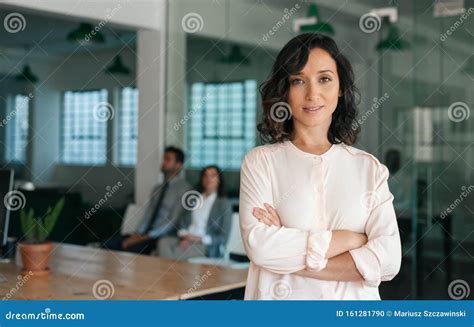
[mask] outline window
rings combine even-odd
[[[120,108],[118,120],[118,131],[117,136],[118,140],[118,144],[116,156],[116,164],[124,166],[132,166],[136,164],[137,150],[137,128],[138,106],[138,89],[130,87],[124,87],[120,93]]]
[[[67,91],[64,95],[64,103],[62,119],[61,156],[61,161],[66,164],[93,165],[106,163],[107,127],[107,121],[113,117],[113,109],[107,102],[107,90],[103,89],[102,90],[86,91]]]
[[[190,100],[191,106],[187,119],[191,120],[188,130],[188,142],[190,150],[189,162],[191,167],[200,168],[207,165],[216,164],[223,169],[239,169],[244,154],[255,145],[255,123],[257,90],[256,81],[252,80],[247,80],[239,82],[219,83],[194,83],[191,88],[191,96]]]
[[[7,115],[2,123],[6,126],[6,148],[5,157],[6,161],[18,163],[24,163],[26,160],[26,150],[28,142],[28,121],[29,97],[25,95],[17,95],[9,97],[7,109]]]

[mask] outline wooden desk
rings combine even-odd
[[[247,269],[239,270],[223,267],[170,260],[161,258],[73,245],[55,244],[52,256],[49,263],[51,271],[49,275],[44,277],[32,276],[25,276],[23,285],[17,287],[21,278],[20,274],[21,268],[14,263],[0,264],[0,277],[7,278],[6,282],[0,282],[0,299],[8,295],[8,299],[69,299],[73,300],[96,299],[93,292],[94,284],[100,280],[108,280],[114,287],[106,286],[102,290],[109,289],[102,294],[97,288],[96,295],[103,296],[110,294],[113,287],[113,295],[111,299],[143,300],[158,299],[166,299],[173,300],[184,299],[222,292],[244,287],[246,283]]]

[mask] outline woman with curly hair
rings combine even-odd
[[[401,261],[401,244],[395,214],[392,203],[393,197],[387,186],[388,169],[371,154],[353,147],[360,129],[356,119],[356,91],[352,66],[331,38],[315,33],[306,33],[293,38],[280,51],[268,80],[260,88],[263,105],[263,121],[257,126],[264,145],[254,148],[245,156],[241,169],[240,202],[240,225],[244,246],[251,261],[244,299],[380,299],[378,288],[381,281],[391,280],[399,272]]]

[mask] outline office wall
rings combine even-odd
[[[111,186],[121,181],[124,186],[119,194],[110,200],[110,205],[121,205],[129,194],[133,192],[134,172],[132,168],[116,167],[112,161],[112,147],[109,143],[109,160],[105,166],[90,167],[69,165],[69,167],[60,163],[60,144],[62,97],[63,93],[68,90],[90,90],[102,88],[107,89],[109,96],[108,102],[114,106],[114,110],[118,110],[116,98],[121,87],[130,86],[135,86],[135,58],[133,49],[123,48],[120,53],[125,65],[132,69],[132,74],[128,76],[113,76],[103,73],[104,67],[110,65],[118,49],[92,53],[83,50],[72,55],[68,53],[48,61],[30,59],[32,69],[39,79],[34,88],[24,83],[10,83],[8,87],[2,87],[2,95],[13,94],[31,89],[33,93],[33,97],[30,102],[30,150],[24,174],[24,178],[30,178],[37,186],[48,186],[52,185],[70,187],[71,191],[80,191],[87,202],[95,202],[98,197],[102,197],[106,186]],[[108,122],[109,139],[113,141],[113,131],[117,118],[115,114],[115,120]]]
[[[166,9],[166,2],[162,0],[103,0],[99,1],[95,0],[66,1],[60,0],[43,0],[39,1],[23,0],[3,0],[1,4],[23,9],[33,12],[42,12],[50,16],[67,17],[95,22],[103,20],[107,18],[107,22],[114,25],[136,29],[148,29],[157,30],[162,28],[163,24],[163,13]]]
[[[77,1],[73,3],[53,0],[39,2],[23,1],[5,1],[1,3],[14,10],[77,21],[87,21],[95,24],[101,21],[112,27],[129,28],[135,29],[140,40],[136,53],[137,57],[126,64],[137,67],[135,84],[140,87],[139,112],[141,124],[139,121],[138,154],[140,163],[134,173],[128,169],[119,169],[72,167],[62,167],[50,163],[57,160],[58,144],[52,141],[59,131],[56,122],[60,118],[53,113],[59,111],[60,89],[56,89],[52,80],[41,87],[48,91],[48,98],[39,95],[36,106],[44,108],[45,115],[41,117],[39,111],[33,115],[32,125],[45,124],[51,128],[41,131],[40,136],[45,137],[51,142],[45,151],[41,151],[41,140],[35,140],[31,163],[34,174],[38,174],[38,183],[55,183],[60,184],[77,183],[72,187],[85,190],[85,199],[92,202],[103,189],[104,185],[108,185],[124,175],[128,175],[126,184],[131,187],[123,190],[124,198],[131,191],[133,182],[136,193],[135,201],[145,203],[152,186],[161,178],[158,168],[159,156],[151,157],[148,148],[159,149],[163,143],[163,128],[156,128],[165,120],[160,118],[164,113],[163,97],[164,63],[164,30],[166,22],[166,0],[130,1]],[[99,68],[92,62],[77,57],[66,60],[74,60],[77,70],[61,66],[62,76],[70,81],[67,85],[73,87],[78,86],[79,79],[74,81],[74,77],[88,74]],[[87,86],[108,87],[114,85],[100,76]],[[43,76],[48,73],[41,70],[55,71],[61,61],[61,57],[51,68],[34,67]],[[110,201],[111,205],[123,205],[123,197],[115,196]],[[79,178],[85,174],[88,178],[82,181]],[[92,181],[91,187],[83,181]],[[147,136],[156,134],[155,138],[151,139]],[[61,77],[58,83],[62,83]]]
[[[176,131],[172,127],[183,118],[189,109],[187,96],[188,88],[192,83],[213,80],[256,79],[258,84],[262,83],[268,75],[278,52],[295,34],[292,30],[292,22],[288,21],[273,35],[264,35],[263,31],[269,31],[293,5],[287,3],[286,7],[257,5],[243,2],[225,2],[225,6],[217,6],[206,0],[191,1],[178,0],[170,3],[169,16],[167,69],[166,114],[166,144],[180,145],[187,151],[186,136],[186,126]],[[345,25],[348,21],[357,24],[357,17],[350,15],[339,15],[333,24],[338,29],[335,37],[342,50],[350,59],[358,76],[357,85],[363,90],[360,107],[370,106],[373,98],[377,95],[377,81],[375,72],[368,67],[377,59],[370,49],[375,46],[377,40],[373,37],[361,42],[359,36],[361,32]],[[232,42],[243,45],[244,55],[250,54],[250,65],[227,65],[218,63],[216,59],[222,56]],[[359,146],[369,151],[376,149],[378,141],[377,112],[365,124],[366,128],[360,138]],[[183,27],[183,20],[189,13],[197,13],[202,19],[201,27],[192,33],[186,33]],[[239,173],[231,171],[224,171],[228,192],[233,195],[238,194]],[[300,9],[294,7],[292,18],[305,16],[307,7],[300,4]],[[190,181],[197,182],[198,170],[188,169],[185,174]],[[257,124],[261,116],[260,97],[257,106]]]

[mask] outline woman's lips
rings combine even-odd
[[[313,106],[309,107],[303,107],[303,111],[305,112],[312,113],[317,112],[323,108],[325,106]]]

